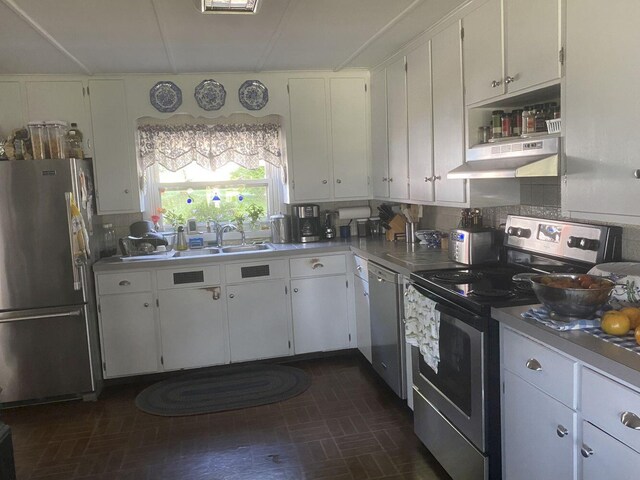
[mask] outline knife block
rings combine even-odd
[[[390,228],[386,232],[386,237],[387,241],[394,241],[396,234],[400,234],[405,235],[405,230],[406,220],[403,215],[396,214],[389,223]]]

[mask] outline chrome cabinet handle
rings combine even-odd
[[[327,184],[329,182],[326,180],[322,180],[323,185],[324,184]]]
[[[383,182],[387,182],[388,180],[388,178],[387,177],[383,177],[382,180]]]
[[[636,179],[640,179],[640,169],[638,169],[634,171],[634,176]]]
[[[390,182],[394,181],[392,180],[394,179],[390,177],[388,180]]]
[[[587,458],[593,455],[594,453],[593,449],[586,445],[587,444],[582,444],[581,451],[582,456],[585,458]]]
[[[558,425],[557,428],[556,432],[558,436],[558,437],[562,438],[568,435],[569,433],[568,429],[566,428],[562,425]]]
[[[515,80],[515,78],[511,76],[506,76],[504,80],[505,83],[508,84],[513,83]]]
[[[363,292],[364,297],[368,297],[370,295],[366,292]]]
[[[150,305],[148,302],[145,302],[144,305],[144,307],[148,308]]]
[[[123,280],[119,282],[119,285],[122,286],[129,286],[131,285],[130,281],[126,280]]]
[[[341,179],[337,179],[336,182],[336,183],[340,184],[341,183]]]
[[[321,263],[316,263],[312,265],[312,269],[315,270],[317,268],[322,268],[325,266]]]
[[[298,288],[295,288],[293,289],[294,293],[298,293],[299,289],[298,291]]]
[[[234,297],[235,299],[235,295],[233,294],[229,294],[229,298],[233,299]]]
[[[432,177],[425,177],[424,180],[426,182],[431,182],[433,180]]]
[[[360,272],[362,271],[362,267],[361,265],[357,265],[356,269],[359,273]]]
[[[621,413],[620,418],[621,423],[625,426],[632,429],[636,430],[640,430],[640,417],[632,412],[625,411]]]
[[[435,175],[432,177],[433,181],[437,180],[441,180],[441,176],[437,175],[439,176],[435,176]]]
[[[495,88],[501,85],[502,82],[500,81],[493,80],[491,83],[492,88]]]
[[[377,277],[377,281],[379,282],[383,282],[383,278],[379,277]]]
[[[526,364],[525,364],[528,369],[536,371],[541,371],[542,367],[540,363],[534,358],[527,360]]]

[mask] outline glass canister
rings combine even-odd
[[[48,158],[46,134],[46,128],[44,122],[30,122],[28,125],[29,132],[31,139],[32,151],[34,160],[41,160]]]
[[[67,125],[65,122],[57,121],[52,121],[50,122],[46,122],[47,135],[49,147],[49,158],[54,159],[61,159],[65,158],[66,152],[66,144],[65,137],[67,129]]]
[[[505,112],[502,110],[496,110],[492,112],[492,138],[502,138],[502,114]]]

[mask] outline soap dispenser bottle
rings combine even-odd
[[[188,245],[185,232],[184,230],[184,226],[180,225],[177,229],[177,231],[176,250],[181,251],[187,250],[188,249]]]

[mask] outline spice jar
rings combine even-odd
[[[501,116],[502,137],[509,137],[512,135],[511,120],[511,114],[509,113],[503,112]]]
[[[540,104],[535,105],[534,128],[534,132],[547,132],[546,121],[546,116],[544,110],[544,105]]]
[[[512,136],[520,136],[522,132],[522,117],[523,109],[518,109],[513,111],[512,112],[511,124],[512,132]]]
[[[502,110],[496,110],[492,112],[492,138],[502,138],[502,114],[505,112]]]
[[[477,139],[478,143],[487,143],[491,137],[491,135],[492,127],[488,126],[480,126],[482,127],[478,127],[478,135]]]

